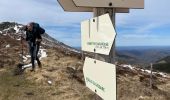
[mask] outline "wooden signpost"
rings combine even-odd
[[[73,12],[93,12],[93,8],[95,7],[78,7],[76,4],[75,6],[75,2],[72,0],[58,0],[59,3],[64,10],[64,11]],[[116,8],[116,13],[128,13],[129,11],[129,9],[127,8]]]
[[[95,57],[95,59],[86,58],[85,61],[83,71],[86,83],[86,86],[95,92],[95,91],[98,87],[98,95],[105,100],[116,100],[116,88],[111,88],[110,92],[101,91],[104,87],[108,88],[105,84],[105,82],[110,82],[106,85],[111,84],[113,84],[113,87],[116,87],[116,73],[115,56],[115,43],[116,33],[114,29],[115,29],[115,17],[116,13],[129,13],[129,9],[143,9],[144,7],[144,0],[57,0],[64,10],[64,11],[73,12],[93,12],[95,18],[85,21],[83,21],[81,25],[82,25],[81,29],[82,33],[82,45],[84,46],[82,50],[88,51],[90,52],[94,51]],[[96,45],[100,44],[110,43],[107,45],[103,47],[109,48],[105,51],[103,50]],[[109,69],[113,71],[113,74],[108,74]],[[108,77],[112,77],[112,79],[104,80]],[[100,23],[106,24],[100,27]],[[98,70],[103,70],[103,72],[99,73],[100,71]],[[109,38],[108,34],[111,34]],[[95,37],[99,38],[97,39],[93,38]],[[106,37],[105,39],[100,37]],[[95,77],[95,74],[92,73],[97,73]],[[106,16],[110,16],[108,17],[106,19]],[[97,86],[101,86],[100,88]],[[109,23],[112,22],[112,24]],[[108,30],[105,29],[108,28]],[[102,40],[102,42],[99,41]],[[101,76],[97,76],[100,75],[101,74]],[[86,38],[87,40],[84,39]]]
[[[144,0],[99,0],[101,1],[97,0],[73,0],[73,2],[74,2],[76,6],[81,7],[92,7],[92,8],[96,7],[111,8],[143,8],[144,6]]]

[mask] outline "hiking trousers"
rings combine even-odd
[[[39,66],[41,63],[38,57],[38,54],[40,46],[40,42],[34,43],[30,41],[28,41],[29,50],[31,58],[32,68],[33,69],[35,69],[35,59],[37,62]]]

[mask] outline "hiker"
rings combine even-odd
[[[42,68],[41,62],[40,61],[37,55],[38,55],[39,49],[42,39],[41,34],[45,33],[45,30],[44,29],[40,27],[38,23],[31,22],[26,25],[24,30],[26,31],[26,41],[28,42],[29,50],[31,58],[32,67],[31,71],[35,71],[35,60],[37,60],[38,66],[40,68]]]

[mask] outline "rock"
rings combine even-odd
[[[7,47],[5,48],[9,48],[10,46],[10,44],[9,44],[5,46]]]
[[[31,92],[25,92],[26,95],[31,96],[35,94]]]
[[[138,100],[144,100],[144,97],[142,96],[140,96]]]
[[[52,81],[49,80],[48,83],[50,85],[52,85]]]

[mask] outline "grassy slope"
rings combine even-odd
[[[91,100],[91,98],[95,95],[92,93],[86,88],[84,86],[81,82],[77,81],[77,79],[72,76],[72,72],[70,71],[68,67],[72,67],[81,65],[81,63],[77,64],[77,62],[80,60],[73,57],[68,57],[64,55],[60,54],[56,54],[58,52],[53,50],[49,52],[48,51],[49,57],[43,60],[43,69],[41,70],[37,69],[36,72],[31,73],[29,70],[26,70],[23,75],[15,76],[13,76],[13,71],[14,67],[11,66],[5,67],[0,71],[0,96],[0,100]],[[48,80],[52,81],[52,85],[48,85]],[[53,52],[57,52],[56,53],[53,53]],[[54,55],[56,55],[58,56],[54,56]],[[12,65],[15,66],[17,65]]]
[[[26,70],[23,75],[17,76],[13,76],[13,70],[18,62],[18,58],[17,53],[20,52],[16,49],[18,44],[12,46],[7,51],[11,53],[3,53],[6,51],[2,48],[0,48],[1,57],[0,61],[7,62],[5,65],[4,63],[2,69],[0,65],[0,100],[95,100],[95,94],[90,91],[90,90],[86,88],[83,79],[82,69],[83,63],[80,59],[72,56],[65,55],[57,50],[51,49],[47,51],[48,57],[42,60],[43,65],[43,69],[41,70],[37,69],[37,71],[32,73]],[[121,71],[119,67],[117,72],[118,94],[118,100],[170,100],[170,79],[158,77],[154,79],[155,83],[158,88],[154,90],[150,90],[148,84],[149,82],[147,77],[141,82],[141,78],[146,76],[137,72],[129,71],[129,73],[127,69],[122,70]],[[53,83],[50,85],[46,82],[50,80]],[[8,62],[13,62],[9,64]],[[139,97],[142,96],[142,99]]]

